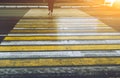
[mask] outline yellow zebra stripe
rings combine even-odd
[[[60,45],[56,46],[52,45],[48,46],[24,46],[26,45],[22,46],[0,46],[0,51],[53,51],[54,50],[59,51],[63,50],[67,51],[71,50],[69,51],[76,50],[114,50],[118,49],[116,50],[120,49],[120,45],[119,44],[117,45],[111,45],[107,44],[109,45]]]
[[[52,30],[46,30],[32,29],[27,29],[21,30],[15,29],[10,31],[12,32],[10,33],[73,33],[86,32],[116,32],[116,30],[112,29],[103,29],[105,30],[100,29],[96,30],[97,29],[93,30],[95,29],[91,30],[56,30],[58,29]]]
[[[119,62],[120,58],[118,57],[116,58],[55,58],[41,59],[14,59],[4,60],[0,60],[0,67],[27,67],[42,66],[76,66],[91,65],[120,65],[120,60]]]
[[[97,40],[103,40],[107,39],[111,40],[114,39],[118,39],[119,41],[120,37],[120,36],[26,36],[28,37],[24,36],[18,36],[20,37],[16,36],[7,36],[7,38],[6,36],[4,40],[10,41],[13,40],[17,41],[24,40],[92,40],[90,39]]]

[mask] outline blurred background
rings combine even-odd
[[[120,8],[120,0],[55,0],[57,4],[58,3],[81,3],[85,2],[97,4],[102,4],[113,7],[118,8]],[[44,3],[48,1],[46,0],[0,0],[0,4],[5,3]]]

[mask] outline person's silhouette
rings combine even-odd
[[[47,14],[52,16],[54,5],[54,0],[48,0],[48,7],[49,13]]]

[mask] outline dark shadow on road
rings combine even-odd
[[[108,25],[113,28],[119,32],[120,32],[120,9],[113,8],[111,7],[103,6],[100,6],[96,7],[91,7],[83,8],[79,9],[82,10],[89,14],[90,15],[95,17],[102,21],[104,23]]]
[[[22,17],[23,17],[26,12],[28,12],[29,9],[0,9],[0,36],[1,34],[0,39],[0,44],[1,42],[4,38],[6,36],[1,36],[3,35],[7,35],[10,31],[10,30],[14,29],[13,28],[20,19]]]

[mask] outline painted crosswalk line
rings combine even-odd
[[[114,33],[111,32],[107,33],[109,32],[102,33],[104,32],[98,33],[99,32],[95,33],[97,32],[93,33],[94,32],[89,33],[83,32],[85,33],[43,33],[45,34],[41,33],[37,34],[39,33],[18,33],[20,34],[16,33],[12,34],[14,33],[10,33],[7,35],[5,36],[119,36],[120,34],[119,32],[112,32]]]
[[[70,27],[61,27],[63,28],[59,27],[55,28],[56,27],[52,28],[53,27],[49,28],[42,28],[38,27],[34,28],[36,27],[31,28],[33,27],[27,28],[17,28],[17,27],[13,29],[16,30],[14,29],[19,30],[25,30],[23,29],[27,30],[31,30],[33,29],[37,30],[35,29],[44,30],[56,30],[54,29],[59,30],[86,30],[91,29],[89,30],[96,29],[113,29],[109,27],[98,27],[90,26],[92,27],[86,26],[87,27],[81,26],[83,27],[76,27],[78,28],[73,27],[69,28]]]
[[[119,62],[120,58],[118,57],[114,58],[55,58],[57,59],[52,58],[46,59],[48,58],[42,59],[6,59],[0,60],[0,67],[33,67],[37,66],[37,67],[42,66],[46,67],[44,66],[86,66],[87,64],[87,66],[91,65],[89,66],[94,65],[92,66],[98,65],[102,65],[100,66],[105,65],[110,65],[108,66],[113,65],[120,65],[120,60]]]
[[[42,41],[46,40],[44,41],[49,40],[54,40],[52,41],[57,40],[108,40],[106,39],[111,40],[120,40],[120,36],[7,36],[7,38],[6,36],[4,40],[7,41],[11,41],[9,40],[14,41],[21,41],[19,40],[23,41],[32,40],[34,41],[37,40],[35,41],[42,40],[40,41],[44,40]],[[31,35],[32,35],[32,34],[31,33]]]
[[[88,23],[80,24],[71,24],[73,25],[69,24],[58,24],[52,23],[48,24],[44,23],[46,24],[24,24],[20,23],[22,24],[18,24],[14,27],[19,28],[54,28],[63,27],[61,28],[66,27],[73,28],[74,27],[78,28],[79,27],[109,27],[107,25],[103,24],[86,24]]]
[[[116,32],[116,31],[112,29],[110,30],[111,29],[107,29],[101,30],[103,29],[99,30],[94,30],[92,29],[93,30],[88,29],[90,30],[56,30],[58,29],[52,30],[45,30],[33,29],[35,30],[31,29],[32,30],[28,29],[30,30],[23,29],[25,30],[19,30],[15,29],[17,30],[11,30],[10,34],[11,33],[74,33],[87,32]]]
[[[28,41],[24,41],[20,40],[22,41],[4,41],[0,44],[3,45],[80,45],[78,44],[82,45],[86,44],[89,45],[87,44],[91,45],[94,44],[92,45],[97,44],[104,44],[102,45],[107,44],[112,44],[110,45],[115,44],[120,44],[120,40],[65,40],[59,41],[61,40],[57,41],[59,40],[55,41],[34,41],[36,40],[30,41],[32,40]]]
[[[26,59],[35,58],[33,59],[38,58],[58,58],[56,57],[63,58],[74,58],[72,57],[76,58],[75,57],[79,58],[84,57],[84,58],[93,57],[99,57],[97,58],[106,57],[110,57],[108,58],[112,57],[115,58],[116,57],[120,57],[120,50],[109,50],[105,51],[103,50],[101,51],[51,51],[43,52],[45,51],[38,52],[32,51],[34,52],[18,52],[20,51],[16,52],[0,52],[0,59],[21,59],[19,58],[24,59],[22,58]]]
[[[11,46],[0,46],[0,51],[60,51],[60,50],[64,51],[68,51],[81,50],[119,50],[120,49],[120,45],[119,44],[117,45],[61,45],[53,46],[55,45],[41,46],[33,46],[35,45],[31,46],[33,45],[28,46],[22,45],[24,46],[15,46],[17,45]]]

